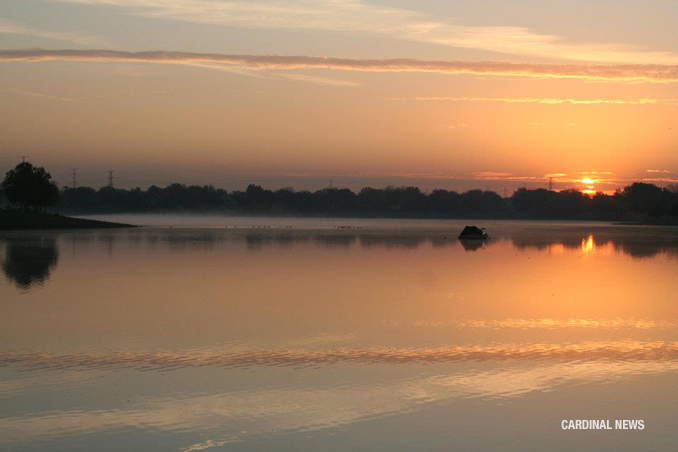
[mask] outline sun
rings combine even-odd
[[[581,189],[581,192],[587,195],[592,196],[596,194],[595,185],[595,180],[591,179],[593,178],[585,178],[581,179],[581,183],[585,185],[585,189]]]

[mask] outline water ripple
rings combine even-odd
[[[102,353],[79,353],[65,354],[8,352],[0,353],[0,365],[14,365],[27,370],[40,369],[105,369],[132,368],[142,371],[169,371],[189,367],[221,367],[230,368],[264,366],[289,366],[304,367],[342,363],[369,364],[449,363],[467,361],[535,360],[555,359],[570,361],[610,360],[615,361],[678,361],[678,342],[604,341],[587,341],[568,344],[501,344],[482,346],[454,346],[431,348],[352,348],[316,351],[296,350],[255,350],[231,352],[227,350],[164,352],[139,352],[125,351]]]

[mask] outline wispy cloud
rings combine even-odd
[[[558,329],[578,329],[582,328],[599,330],[610,329],[638,329],[642,330],[665,329],[672,329],[678,327],[678,322],[666,320],[662,320],[623,318],[602,319],[584,318],[557,319],[549,318],[528,319],[518,318],[510,318],[501,320],[475,319],[451,321],[447,322],[438,320],[430,321],[417,321],[412,324],[415,328],[423,328],[496,329],[537,329],[541,330]]]
[[[410,59],[358,59],[305,56],[250,55],[233,55],[213,53],[202,53],[158,51],[135,52],[100,50],[53,50],[31,49],[29,50],[0,50],[0,62],[21,61],[45,61],[52,60],[71,61],[188,64],[193,65],[211,63],[226,64],[241,68],[286,70],[295,69],[325,69],[372,72],[409,72],[488,75],[506,77],[554,78],[569,78],[589,80],[663,82],[678,82],[678,65],[634,65],[550,64],[528,63],[459,61],[437,61]]]
[[[635,46],[616,43],[570,43],[558,36],[536,33],[524,27],[508,26],[485,26],[463,25],[456,23],[454,18],[442,19],[411,10],[373,4],[360,0],[254,0],[248,1],[168,0],[51,0],[56,2],[111,6],[121,8],[133,15],[161,19],[235,27],[259,29],[303,29],[374,33],[400,39],[461,48],[465,48],[542,58],[611,63],[647,63],[678,64],[678,55],[670,52],[645,50]]]
[[[360,84],[352,81],[326,77],[313,76],[302,74],[276,74],[281,77],[292,80],[305,82],[313,84],[336,86],[344,86],[351,87],[360,86]]]
[[[451,130],[466,129],[470,126],[466,123],[452,123],[450,124],[442,124],[438,127],[449,129]]]
[[[508,103],[534,103],[552,105],[560,105],[564,104],[577,105],[678,105],[678,99],[655,99],[649,98],[625,100],[623,99],[585,99],[563,98],[493,98],[471,97],[419,97],[405,98],[391,97],[384,99],[388,101],[439,101],[462,102],[485,102]],[[535,123],[541,125],[546,123]]]
[[[42,98],[51,100],[55,100],[67,102],[84,103],[84,101],[70,98],[67,97],[51,95],[42,93],[29,91],[10,89],[6,89],[2,91],[9,92],[19,94],[24,96],[28,96],[38,98]]]
[[[567,126],[572,127],[577,125],[576,123],[570,122],[545,122],[536,121],[529,123],[533,126],[539,127],[552,126]]]
[[[261,78],[269,78],[255,70],[231,65],[219,64],[204,63],[198,62],[193,62],[187,61],[185,64],[189,66],[217,70],[236,74],[250,77]]]
[[[497,172],[485,171],[483,172],[477,172],[473,173],[474,176],[479,178],[496,177],[510,177],[515,176],[511,173],[505,172]]]
[[[540,176],[526,175],[518,175],[510,173],[500,172],[485,171],[483,172],[475,172],[471,174],[471,179],[475,180],[492,181],[496,180],[501,181],[526,182],[538,180],[543,180],[544,178]]]
[[[669,170],[665,170],[650,169],[645,171],[649,173],[670,174],[674,174],[678,173],[678,172]]]
[[[26,36],[31,36],[65,42],[90,46],[101,46],[105,43],[99,38],[76,32],[60,32],[37,30],[13,23],[0,19],[0,34],[10,34]]]
[[[233,73],[249,77],[271,79],[284,79],[302,82],[319,85],[338,86],[353,87],[360,86],[360,83],[347,80],[343,80],[335,78],[306,75],[307,74],[285,73],[273,73],[263,74],[260,70],[220,63],[211,63],[189,62],[185,64],[190,66],[218,70]]]

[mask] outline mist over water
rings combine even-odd
[[[669,450],[674,447],[675,382],[678,377],[678,229],[594,223],[263,218],[146,215],[104,217],[148,227],[124,230],[0,233],[0,437],[6,450],[366,450],[584,450],[593,439],[598,450]],[[559,423],[565,419],[645,419],[646,430],[633,432],[563,431]],[[466,223],[485,227],[492,239],[486,242],[459,242],[456,237]]]

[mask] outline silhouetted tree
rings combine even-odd
[[[597,192],[593,197],[591,201],[591,209],[593,212],[601,214],[604,218],[612,218],[621,214],[624,213],[624,209],[621,204],[618,196],[610,196],[603,194],[605,193]]]
[[[657,216],[662,214],[663,189],[652,184],[642,183],[634,183],[624,188],[619,195],[623,204],[627,205],[631,211]]]
[[[79,187],[75,188],[64,188],[61,193],[60,198],[60,206],[66,209],[87,211],[92,212],[100,210],[100,200],[95,189],[88,187]]]
[[[458,192],[439,189],[435,189],[428,197],[428,206],[432,211],[445,214],[456,212],[460,210],[461,202],[461,197]]]
[[[22,162],[13,169],[7,172],[4,180],[0,187],[11,204],[20,206],[27,210],[31,209],[36,210],[43,210],[47,207],[55,206],[59,198],[59,191],[56,183],[51,180],[51,175],[41,167],[36,167],[28,162]]]
[[[558,196],[558,192],[544,189],[529,190],[525,188],[519,188],[512,196],[513,203],[517,212],[551,212],[554,207],[554,202]]]

